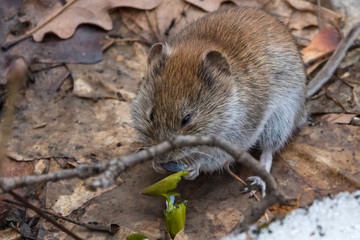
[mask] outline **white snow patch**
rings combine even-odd
[[[266,228],[259,231],[255,226],[251,226],[248,232],[250,235],[252,240],[346,240],[360,240],[360,189],[352,194],[346,192],[338,194],[334,199],[327,197],[319,201],[315,201],[308,209],[299,209],[292,212],[283,219],[279,219],[272,223]],[[235,236],[230,235],[221,239],[222,240],[249,240],[245,232]]]

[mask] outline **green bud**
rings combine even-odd
[[[164,212],[165,218],[165,222],[167,231],[169,232],[172,237],[175,237],[177,233],[183,229],[184,229],[185,225],[186,213],[186,207],[187,201],[182,202],[184,203],[178,204],[174,204],[170,201],[166,201],[167,208]]]
[[[189,172],[187,171],[179,171],[179,172],[172,174],[167,177],[144,189],[143,188],[142,194],[146,195],[150,195],[157,196],[166,194],[170,191],[176,188],[178,183],[181,179],[181,177],[189,174]]]
[[[137,234],[133,234],[127,237],[126,240],[149,240],[149,238],[141,234],[135,233]]]

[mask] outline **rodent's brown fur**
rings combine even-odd
[[[175,135],[199,135],[218,134],[246,149],[259,145],[262,150],[273,153],[283,146],[295,128],[305,121],[306,116],[305,105],[305,74],[302,60],[293,38],[286,27],[276,19],[257,9],[247,8],[231,8],[209,14],[186,27],[174,37],[169,46],[164,44],[154,45],[150,51],[148,62],[149,68],[145,81],[140,88],[137,96],[132,105],[132,113],[135,127],[145,142],[150,146]],[[194,150],[183,149],[155,161],[157,162],[179,161],[197,165],[197,170],[193,175],[197,175],[199,171],[213,171],[222,167],[223,162],[228,159],[226,154],[205,147]],[[181,126],[182,119],[188,114],[192,117],[187,125]],[[157,170],[161,168],[158,163]]]

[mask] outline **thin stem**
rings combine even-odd
[[[24,206],[31,209],[36,212],[39,216],[45,219],[50,222],[55,226],[73,238],[77,240],[84,240],[78,236],[74,233],[69,230],[65,227],[57,222],[53,219],[47,215],[40,209],[29,203],[26,199],[12,191],[11,189],[8,193],[13,196],[16,200],[24,204]]]
[[[22,41],[31,36],[37,31],[47,24],[55,18],[69,7],[75,2],[78,0],[69,0],[62,8],[58,10],[47,19],[43,22],[34,28],[28,31],[23,35],[10,42],[6,42],[2,47],[6,50],[8,49],[19,42]]]

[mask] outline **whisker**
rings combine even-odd
[[[144,150],[150,147],[144,146],[141,147],[133,148],[127,148],[127,150],[132,151],[137,151]]]
[[[206,156],[211,158],[211,159],[215,158],[215,157],[204,152],[196,150],[193,150],[192,153],[194,153]]]
[[[189,153],[182,149],[178,149],[183,153],[184,153],[185,156],[183,157],[186,158],[189,160],[187,164],[186,162],[187,165],[192,165],[192,164],[197,162],[195,158],[192,156],[191,157],[191,153]]]
[[[143,139],[131,137],[121,136],[120,138],[122,139],[131,140],[135,142],[139,142],[144,143],[145,141]]]

